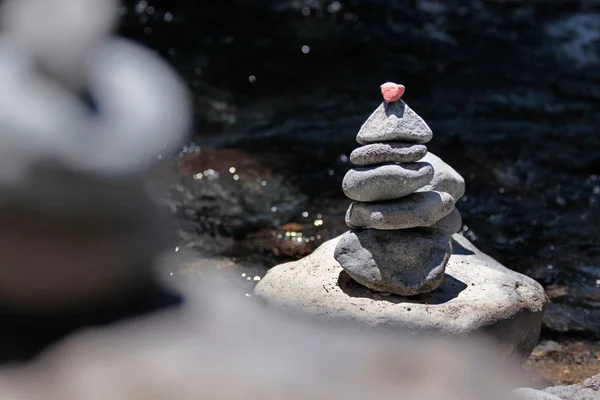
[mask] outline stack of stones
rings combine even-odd
[[[346,272],[357,282],[373,290],[405,296],[412,296],[432,291],[442,284],[445,268],[452,251],[450,236],[460,230],[462,223],[459,212],[455,210],[455,202],[464,192],[464,181],[455,171],[434,155],[428,153],[425,144],[432,139],[432,131],[424,121],[400,99],[405,87],[390,82],[381,86],[384,101],[362,126],[357,136],[357,142],[362,145],[351,153],[350,160],[355,167],[346,174],[343,181],[343,190],[346,196],[353,200],[346,214],[346,223],[352,230],[343,235],[335,250],[334,257]]]

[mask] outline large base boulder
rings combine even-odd
[[[255,288],[255,295],[270,305],[288,310],[299,311],[326,319],[337,320],[342,319],[377,327],[405,332],[434,332],[456,336],[464,336],[476,333],[485,333],[496,339],[506,353],[526,357],[531,352],[539,337],[543,311],[547,298],[542,287],[533,279],[508,269],[480,251],[462,235],[453,235],[452,240],[453,253],[447,265],[443,284],[432,292],[412,297],[405,297],[373,291],[357,283],[345,272],[334,258],[334,250],[340,238],[333,239],[325,243],[310,255],[298,261],[279,265],[271,269]]]

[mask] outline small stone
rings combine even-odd
[[[375,167],[369,167],[355,168],[348,171],[345,176],[342,183],[342,188],[346,196],[353,200],[360,201],[377,201],[397,199],[406,196],[427,185],[432,179],[434,175],[433,167],[429,164],[424,162],[416,162],[417,163],[383,165]]]
[[[367,203],[361,202],[355,202],[351,204],[346,215],[346,224],[352,228],[362,228],[367,227],[381,230],[404,229],[419,227],[426,227],[436,223],[453,211],[454,207],[454,199],[447,192],[426,192],[414,193],[396,200],[391,201]]]
[[[441,229],[450,234],[454,234],[459,232],[462,228],[462,218],[460,213],[455,207],[449,214],[432,225],[430,226],[433,228]],[[428,193],[427,191],[422,193]],[[440,193],[445,193],[444,191]]]
[[[419,144],[410,144],[389,142],[391,143],[376,143],[362,146],[354,150],[350,155],[350,160],[354,165],[361,166],[382,164],[389,163],[406,163],[415,162],[423,158],[427,153],[427,146]]]
[[[393,102],[399,100],[405,91],[405,86],[401,85],[391,82],[387,82],[380,86],[383,97],[386,102]]]
[[[370,229],[349,231],[342,236],[334,251],[334,257],[350,277],[362,285],[373,290],[392,293],[403,296],[412,296],[432,291],[442,284],[445,268],[451,253],[450,237],[441,231],[429,228],[410,229],[389,231]]]
[[[431,130],[424,120],[418,115],[402,100],[389,103],[385,102],[378,107],[362,126],[358,134],[356,139],[358,143],[363,144],[391,141],[402,141],[414,143],[427,143],[432,139],[433,135]]]
[[[434,176],[430,183],[418,190],[419,192],[424,191],[437,191],[449,193],[457,202],[465,193],[465,180],[459,173],[437,156],[430,152],[428,152],[423,159],[422,162],[430,163],[434,169]]]

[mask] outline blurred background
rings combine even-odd
[[[179,220],[179,244],[173,251],[172,277],[200,274],[204,268],[235,270],[250,288],[273,264],[307,255],[323,242],[345,231],[343,216],[349,202],[341,191],[341,179],[349,167],[348,157],[360,126],[381,101],[378,85],[391,80],[406,85],[405,101],[430,124],[435,137],[427,146],[466,178],[468,192],[457,206],[463,215],[465,237],[510,268],[526,274],[543,284],[551,301],[546,312],[542,339],[528,365],[553,382],[571,383],[600,372],[600,98],[600,0],[507,1],[495,0],[354,0],[332,1],[273,0],[201,2],[178,0],[126,0],[119,32],[156,50],[183,75],[193,96],[195,119],[194,135],[178,155],[159,155],[164,164],[153,180],[165,204]],[[199,262],[198,253],[209,260]]]

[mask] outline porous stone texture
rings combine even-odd
[[[484,333],[496,339],[505,353],[527,357],[537,342],[540,333],[543,310],[548,299],[542,287],[531,278],[510,270],[480,251],[461,235],[453,235],[453,253],[449,260],[442,285],[430,293],[414,297],[384,296],[359,284],[349,277],[334,257],[334,250],[341,237],[326,242],[310,255],[298,261],[279,265],[271,269],[255,288],[255,296],[272,306],[288,310],[300,311],[326,320],[342,319],[394,331],[429,332],[460,336],[478,333]]]
[[[513,392],[517,399],[528,400],[562,400],[562,399],[553,395],[546,393],[542,391],[529,388],[520,388],[513,391]]]
[[[356,139],[358,143],[363,144],[391,141],[402,141],[416,143],[427,143],[432,139],[433,133],[424,120],[418,115],[402,100],[389,103],[385,102],[380,105],[367,120],[360,129]]]
[[[450,194],[443,192],[431,192],[414,193],[396,200],[369,203],[359,202],[352,202],[346,214],[346,224],[352,228],[362,228],[366,227],[383,230],[402,229],[431,226],[451,213],[454,208],[454,200]]]
[[[462,228],[462,218],[460,213],[455,207],[449,214],[432,225],[430,227],[441,229],[450,234],[458,233]],[[428,191],[423,193],[429,193]]]
[[[417,191],[439,191],[448,193],[457,201],[465,194],[465,180],[459,173],[437,156],[429,152],[428,152],[422,160],[422,162],[426,162],[432,165],[434,170],[434,176],[430,183]]]
[[[451,248],[448,235],[438,230],[427,228],[418,228],[390,231],[385,231],[370,229],[349,231],[342,235],[334,251],[334,257],[340,264],[348,275],[359,283],[373,290],[392,293],[404,296],[412,296],[434,290],[442,283],[445,268],[451,252]]]
[[[369,202],[395,199],[406,196],[427,185],[432,179],[434,175],[433,167],[429,164],[424,162],[415,162],[417,163],[383,165],[375,167],[362,167],[349,170],[344,177],[342,184],[342,188],[346,196],[353,200]]]
[[[563,400],[596,400],[600,399],[600,373],[582,382],[584,383],[565,386],[555,386],[544,389],[545,392]]]
[[[427,146],[419,144],[410,144],[389,142],[391,143],[375,143],[359,147],[350,154],[350,160],[353,164],[358,166],[373,165],[389,163],[408,163],[417,161],[424,157],[427,153]]]

